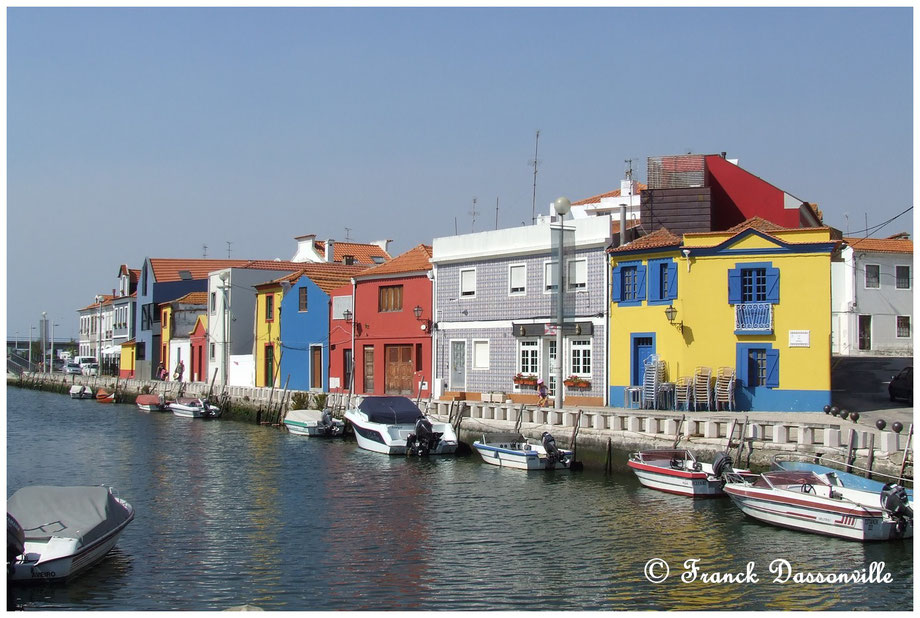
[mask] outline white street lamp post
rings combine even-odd
[[[563,342],[565,270],[563,262],[563,256],[564,230],[563,221],[571,206],[570,201],[565,197],[558,197],[554,203],[554,208],[559,217],[557,263],[557,280],[558,284],[557,291],[557,320],[556,343],[556,391],[554,401],[556,410],[563,410],[563,373],[564,353]]]

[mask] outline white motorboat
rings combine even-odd
[[[847,467],[846,462],[836,461],[826,457],[817,458],[794,454],[782,453],[773,456],[772,469],[792,471],[812,471],[820,476],[824,475],[831,484],[878,493],[882,491],[887,482],[871,479],[827,465],[832,463],[840,467]],[[877,477],[888,478],[892,481],[897,481],[897,478],[876,471],[871,474]],[[912,489],[904,488],[908,498],[912,504],[913,496]],[[854,466],[853,469],[861,469]]]
[[[149,412],[154,411],[162,411],[166,410],[168,405],[163,394],[142,394],[137,396],[135,403],[140,410]]]
[[[124,529],[134,518],[134,508],[124,500],[115,496],[111,489],[100,486],[93,487],[79,486],[70,487],[30,486],[18,490],[8,500],[8,576],[11,581],[33,582],[60,581],[78,574],[99,561],[113,548]],[[12,526],[11,517],[23,531],[21,552],[13,557],[9,555],[18,549],[18,544],[10,542]]]
[[[283,423],[290,433],[297,435],[302,435],[314,437],[336,437],[344,435],[345,423],[341,419],[333,419],[328,409],[323,411],[317,410],[290,410],[285,416]]]
[[[670,493],[693,497],[716,497],[725,496],[723,474],[732,471],[743,476],[751,473],[747,470],[733,469],[731,459],[726,453],[719,453],[711,464],[697,461],[693,453],[685,449],[651,449],[630,454],[627,464],[634,472],[641,484],[647,487]]]
[[[198,398],[182,398],[168,404],[169,409],[177,416],[189,418],[218,418],[221,413],[221,408],[217,405],[205,400]]]
[[[884,540],[913,537],[913,515],[911,504],[903,487],[888,483],[879,493],[832,484],[826,475],[819,475],[811,471],[797,471],[773,471],[748,479],[728,473],[724,490],[744,513],[753,518],[778,526],[819,534],[861,541]]]
[[[70,387],[69,392],[71,398],[76,399],[90,399],[94,397],[94,393],[91,387],[79,384],[75,384]]]
[[[573,466],[574,460],[574,451],[556,448],[554,437],[547,432],[543,432],[540,441],[532,440],[526,440],[521,434],[502,434],[492,435],[488,440],[484,434],[481,441],[474,441],[473,446],[479,453],[485,463],[505,467],[527,470],[549,470],[557,468],[569,468]]]
[[[435,421],[424,415],[410,399],[400,396],[373,396],[364,398],[358,406],[345,412],[344,417],[353,426],[359,447],[371,451],[386,454],[446,455],[454,453],[459,445],[455,431],[449,423]]]

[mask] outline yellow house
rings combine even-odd
[[[680,377],[692,377],[698,367],[710,368],[714,379],[721,367],[734,372],[736,383],[734,394],[736,409],[770,411],[817,411],[830,402],[831,334],[831,259],[838,245],[829,227],[786,229],[756,217],[724,232],[686,234],[682,239],[663,229],[609,251],[611,265],[610,346],[609,380],[611,405],[627,400],[627,387],[642,385],[645,361],[654,353],[666,366],[664,381],[677,382]]]
[[[168,372],[172,366],[170,356],[170,342],[172,329],[171,326],[171,320],[173,313],[173,307],[169,304],[163,304],[161,307],[161,345],[160,356],[161,362]]]
[[[121,351],[119,365],[119,376],[124,379],[130,379],[135,377],[136,342],[133,338],[121,345]]]
[[[281,357],[281,317],[280,310],[284,289],[281,283],[289,278],[284,278],[256,286],[256,312],[254,346],[255,370],[255,385],[260,387],[267,386],[281,387],[280,367]]]

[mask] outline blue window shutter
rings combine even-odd
[[[747,376],[748,372],[748,359],[747,350],[744,345],[738,344],[736,347],[736,376],[739,386],[747,386],[748,380]]]
[[[729,304],[736,304],[741,302],[742,292],[742,287],[741,283],[742,279],[740,267],[728,271],[728,300]]]
[[[663,300],[659,297],[661,288],[660,275],[660,262],[651,262],[650,260],[648,268],[649,271],[648,276],[648,300],[652,301]],[[640,293],[640,299],[642,296]]]
[[[766,268],[766,300],[774,304],[779,304],[779,269],[773,268]]]
[[[778,362],[779,350],[767,349],[766,352],[766,387],[771,388],[778,388],[779,386]]]
[[[620,266],[615,266],[612,271],[612,289],[611,302],[622,302],[622,270]]]
[[[641,301],[646,299],[646,272],[647,270],[645,265],[639,264],[636,269],[637,271],[637,300]]]
[[[677,263],[672,261],[673,262],[668,263],[667,270],[668,289],[667,290],[667,299],[677,299]]]

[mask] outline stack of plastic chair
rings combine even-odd
[[[711,389],[710,385],[711,381],[711,368],[701,366],[696,368],[693,382],[694,404],[694,409],[700,409],[703,405],[708,410],[713,410]]]
[[[693,383],[691,378],[687,376],[682,376],[676,381],[675,392],[675,403],[678,410],[682,404],[685,411],[689,411],[690,407],[693,402]]]
[[[735,410],[735,369],[728,367],[723,367],[718,370],[715,387],[715,401],[717,409],[727,409],[731,411]]]
[[[648,357],[644,364],[644,374],[642,386],[642,408],[654,409],[657,403],[658,389],[661,379],[661,364],[658,355],[653,354]]]

